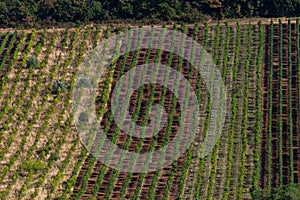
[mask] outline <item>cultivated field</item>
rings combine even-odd
[[[182,32],[198,41],[211,55],[221,73],[226,88],[227,100],[225,123],[221,134],[212,152],[204,158],[200,157],[201,145],[208,133],[213,100],[201,76],[188,61],[173,53],[165,51],[161,48],[136,50],[119,57],[110,71],[106,71],[106,76],[99,80],[96,102],[97,113],[102,128],[109,139],[123,149],[139,152],[152,151],[166,145],[180,132],[180,114],[185,111],[172,91],[158,84],[146,84],[134,92],[129,101],[129,112],[136,123],[142,125],[149,123],[149,111],[154,104],[163,105],[168,116],[168,122],[159,133],[150,138],[138,138],[130,136],[118,127],[112,116],[111,109],[111,94],[121,76],[138,65],[153,63],[159,63],[169,66],[181,73],[190,83],[195,92],[200,103],[199,125],[196,137],[184,155],[170,165],[154,172],[144,173],[126,173],[107,167],[91,155],[81,143],[76,131],[72,109],[72,92],[75,86],[76,75],[85,57],[102,41],[114,34],[112,28],[92,26],[74,29],[10,31],[2,31],[0,37],[0,194],[0,199],[239,199],[251,199],[251,192],[266,189],[268,193],[274,188],[291,183],[300,183],[300,139],[299,135],[300,55],[299,21],[283,21],[275,20],[255,23],[226,23],[166,26],[168,28]],[[162,36],[153,33],[144,39],[137,34],[119,48],[130,48],[134,41],[149,41]],[[131,160],[121,160],[123,165],[138,164],[142,163],[133,156]],[[189,49],[179,46],[183,53],[193,57],[195,53],[193,48]],[[128,81],[129,86],[145,78],[145,73],[141,72],[138,80]],[[180,94],[184,94],[188,88],[177,88]],[[96,137],[96,146],[102,137]],[[182,138],[179,144],[190,138]],[[150,162],[146,159],[142,162],[146,165]],[[36,58],[38,63],[29,61]],[[175,41],[170,41],[171,49]]]

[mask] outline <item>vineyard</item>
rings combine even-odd
[[[264,77],[263,91],[264,95],[263,108],[263,130],[262,155],[262,186],[266,188],[270,191],[272,187],[277,187],[291,183],[299,183],[300,179],[299,175],[300,171],[299,167],[299,142],[300,140],[298,128],[299,118],[299,104],[298,100],[299,90],[299,78],[298,74],[300,70],[299,66],[299,22],[292,24],[289,20],[287,24],[279,21],[279,23],[267,25],[266,28],[266,54],[263,79]]]
[[[153,172],[133,173],[120,171],[105,165],[95,158],[85,147],[77,134],[72,107],[77,100],[71,97],[76,86],[76,75],[83,67],[82,63],[93,49],[120,30],[109,27],[90,26],[73,29],[56,29],[13,31],[0,31],[0,199],[172,199],[251,199],[253,194],[265,189],[269,195],[273,189],[293,183],[300,183],[300,137],[299,132],[300,102],[300,36],[298,20],[274,20],[258,22],[218,22],[217,24],[173,25],[162,26],[174,31],[174,35],[169,45],[169,49],[179,48],[181,55],[189,55],[192,61],[196,56],[194,42],[189,49],[185,46],[182,38],[175,38],[176,32],[181,32],[197,41],[210,54],[220,73],[226,89],[226,110],[225,123],[212,151],[205,157],[200,156],[203,141],[208,137],[213,104],[212,92],[207,88],[202,76],[189,61],[171,51],[165,51],[163,42],[159,43],[157,48],[137,49],[116,57],[117,59],[98,81],[96,100],[96,110],[101,128],[109,140],[121,148],[133,152],[151,152],[164,146],[174,139],[177,134],[182,134],[180,115],[187,112],[187,105],[181,105],[173,91],[160,84],[144,84],[130,96],[119,89],[117,83],[124,74],[139,65],[155,63],[160,63],[182,74],[195,92],[199,105],[199,126],[194,140],[184,154],[171,164]],[[132,120],[143,127],[149,123],[149,112],[153,106],[158,104],[165,108],[167,119],[164,128],[155,127],[153,132],[159,132],[150,138],[146,137],[137,138],[123,131],[114,120],[112,109],[112,92],[116,90],[116,96],[125,95]],[[134,46],[140,47],[142,42],[163,41],[165,28],[159,33],[128,35],[127,43],[121,43],[119,48],[129,50]],[[180,94],[186,94],[190,88],[178,87],[179,77],[169,72],[160,78],[163,83],[172,78],[175,84],[174,89]],[[128,87],[144,80],[149,74],[146,69],[129,75]],[[122,155],[119,161],[124,166],[139,165],[148,166],[151,159],[139,160],[134,156],[128,161]],[[92,147],[101,151],[102,135],[97,135]],[[157,67],[151,73],[151,80],[159,75],[158,65],[153,65]],[[191,138],[179,137],[176,144],[178,146]],[[108,159],[116,160],[111,152],[107,152]],[[158,165],[164,164],[165,158]],[[87,116],[79,116],[84,120]],[[200,61],[205,59],[202,54]],[[178,151],[176,146],[174,153]]]

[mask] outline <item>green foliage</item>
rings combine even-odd
[[[49,25],[69,22],[71,26],[85,22],[122,22],[124,19],[132,21],[140,21],[150,23],[165,21],[197,22],[201,21],[205,21],[209,18],[217,19],[226,18],[232,18],[255,17],[259,16],[264,17],[280,17],[284,16],[289,17],[298,16],[300,9],[300,0],[234,0],[230,1],[220,0],[207,0],[193,1],[189,0],[185,1],[173,0],[166,1],[158,0],[115,0],[111,1],[89,0],[76,1],[66,0],[55,0],[39,1],[29,0],[25,1],[15,0],[2,0],[0,3],[0,27],[35,27],[38,25]]]
[[[68,89],[67,88],[65,84],[64,81],[60,80],[56,80],[52,85],[52,94],[59,94],[60,92],[64,92]]]
[[[298,200],[300,195],[300,184],[289,184],[291,185],[286,185],[282,187],[277,189],[273,189],[269,195],[268,196],[268,192],[264,190],[260,190],[255,196],[253,194],[252,198],[258,200]]]
[[[252,179],[253,183],[252,194],[256,194],[258,189],[259,182],[260,176],[261,163],[260,162],[260,149],[261,143],[262,129],[262,125],[261,98],[261,67],[263,54],[264,40],[264,35],[263,26],[261,22],[259,22],[259,32],[260,38],[258,52],[257,50],[258,56],[256,62],[256,74],[257,78],[256,99],[256,113],[255,134],[255,142],[254,161],[255,167]]]
[[[241,171],[239,179],[238,199],[242,199],[243,195],[243,190],[244,180],[246,169],[246,153],[248,141],[247,135],[248,111],[248,98],[249,78],[249,69],[251,58],[251,51],[252,53],[251,44],[252,42],[251,37],[252,25],[248,24],[248,31],[247,35],[248,35],[247,55],[247,59],[245,67],[245,81],[244,100],[243,116],[242,125],[242,140],[243,144],[242,147],[241,166]]]
[[[45,169],[46,166],[45,163],[40,160],[34,159],[26,161],[25,160],[22,164],[22,171],[36,171]]]
[[[118,34],[122,32],[123,32],[127,31],[125,30],[129,28],[122,26],[118,26],[120,27],[116,27],[113,31],[113,32]]]
[[[268,179],[267,183],[268,189],[268,193],[272,192],[271,191],[271,175],[272,155],[272,140],[271,142],[272,134],[272,112],[273,98],[272,100],[273,94],[273,59],[274,33],[274,25],[273,21],[271,21],[270,26],[270,60],[269,64],[270,66],[269,85],[269,108],[268,112],[269,116],[268,121],[268,146],[267,155],[268,161],[267,165],[268,173],[267,177]]]
[[[52,153],[49,159],[51,161],[56,161],[61,157],[59,155],[56,151]]]
[[[288,20],[288,90],[289,114],[289,141],[290,153],[289,151],[290,159],[290,183],[294,183],[294,149],[293,151],[294,146],[293,141],[293,128],[294,130],[293,124],[293,120],[296,120],[293,118],[292,111],[293,113],[292,104],[292,68],[293,68],[292,64],[293,60],[292,55],[292,31],[291,22],[292,21]]]
[[[78,82],[76,86],[80,88],[87,88],[91,87],[91,83],[90,83],[89,79],[83,78],[81,78]]]
[[[202,176],[204,171],[204,167],[205,163],[204,164],[205,159],[203,158],[200,159],[200,164],[199,169],[197,173],[197,181],[195,185],[195,199],[200,199],[200,187],[202,183]],[[206,47],[208,43],[208,30],[209,32],[208,24],[205,24],[203,38],[203,48],[207,48]],[[204,127],[204,134],[206,138],[208,134],[208,129],[210,121],[210,114],[208,110],[208,114],[206,116]],[[197,83],[197,97],[200,102],[201,96],[201,87],[202,77],[200,76],[199,80]],[[203,53],[202,52],[200,59],[201,62],[199,63],[203,63],[205,54]],[[209,110],[210,106],[210,98],[206,109]],[[202,148],[205,149],[205,147]]]
[[[89,117],[88,113],[84,112],[82,112],[81,114],[80,112],[79,121],[83,123],[89,122],[88,121]]]
[[[27,61],[27,65],[26,63],[27,68],[33,67],[34,68],[39,68],[40,66],[40,64],[37,58],[38,57],[32,56],[30,56]]]
[[[273,17],[284,17],[282,16],[288,17],[297,16],[299,15],[300,7],[300,1],[298,0],[263,0],[265,1],[261,1],[263,5],[261,10],[261,14],[262,16]]]

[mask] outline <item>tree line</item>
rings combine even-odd
[[[160,0],[112,0],[108,1],[102,0],[28,0],[24,1],[18,0],[2,0],[0,3],[0,27],[27,27],[41,25],[52,25],[62,23],[79,23],[94,22],[98,23],[117,22],[135,22],[152,23],[164,21],[197,22],[205,21],[209,19],[240,18],[247,17],[293,17],[299,15],[300,11],[300,0],[200,0],[196,1],[188,0],[170,0],[166,1]]]

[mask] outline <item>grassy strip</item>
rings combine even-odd
[[[243,116],[242,125],[242,144],[243,142],[242,148],[241,165],[241,169],[239,179],[238,195],[238,199],[243,199],[243,189],[245,172],[246,152],[248,143],[247,134],[248,113],[248,98],[249,78],[249,69],[251,57],[251,53],[252,49],[251,47],[252,43],[252,37],[251,39],[252,33],[252,25],[249,24],[248,27],[247,38],[248,36],[247,53],[247,59],[245,67],[245,81],[244,100]]]
[[[264,31],[263,26],[261,22],[260,21],[258,25],[259,27],[259,39],[260,37],[259,43],[258,54],[256,62],[256,75],[257,79],[256,98],[256,113],[255,134],[255,139],[254,160],[254,170],[252,180],[253,185],[253,189],[252,193],[254,197],[257,193],[258,193],[260,180],[261,164],[261,159],[260,161],[261,155],[261,148],[262,126],[262,118],[261,101],[262,97],[261,96],[261,69],[263,62],[262,63],[264,44]]]
[[[279,20],[279,44],[279,67],[280,73],[279,71],[280,76],[279,81],[279,184],[281,188],[283,185],[283,124],[282,119],[283,111],[282,104],[283,98],[282,100],[283,95],[282,88],[283,67],[283,53],[282,55],[283,49],[283,43],[282,23],[280,19]]]
[[[7,32],[4,37],[2,41],[1,42],[0,51],[0,55],[3,53],[4,49],[4,48],[6,45],[9,38],[10,34],[11,33]],[[10,43],[14,43],[13,37],[10,41]],[[0,68],[1,71],[3,69],[3,65],[1,65]],[[5,62],[6,60],[7,59],[2,59],[2,62]],[[17,32],[14,33],[17,34]]]
[[[216,171],[217,167],[217,158],[220,141],[220,138],[218,138],[215,144],[214,148],[212,152],[211,163],[211,171],[209,179],[209,183],[208,190],[207,199],[212,199],[213,197],[213,192],[215,180]],[[214,51],[213,60],[216,65],[218,61],[218,52],[220,40],[220,23],[218,23],[216,29],[216,36],[214,46]],[[212,90],[214,86],[213,87],[214,70],[211,74],[211,78],[210,82],[211,86],[210,91],[210,96],[214,91]],[[210,114],[211,112],[212,106],[210,106],[209,111]],[[210,98],[211,102],[212,100],[211,96]]]
[[[63,51],[67,45],[69,37],[70,37],[70,29],[67,29],[65,35],[64,33],[64,37],[61,42],[61,47]]]
[[[273,51],[274,43],[273,45],[274,33],[274,25],[272,20],[271,22],[270,28],[271,33],[270,38],[270,63],[269,88],[270,92],[269,93],[269,109],[268,128],[268,162],[267,166],[268,172],[267,179],[267,189],[269,195],[271,192],[271,174],[272,156],[272,108],[273,102],[272,98],[273,94]]]
[[[297,66],[298,74],[298,119],[299,117],[298,122],[298,127],[300,127],[300,38],[299,23],[299,19],[297,19],[296,22],[296,40],[297,52],[297,56],[298,68]],[[300,138],[299,136],[298,146],[300,146]]]
[[[292,113],[293,115],[292,104],[292,61],[292,35],[291,22],[289,18],[288,23],[288,66],[289,66],[288,71],[288,78],[289,82],[288,85],[288,89],[289,113],[289,138],[290,154],[289,152],[290,160],[290,183],[293,184],[294,182],[294,161],[293,142],[293,118]]]
[[[197,173],[197,181],[195,187],[195,193],[194,195],[196,200],[200,199],[200,188],[203,180],[202,178],[204,170],[205,164],[205,157],[201,157],[203,158],[200,158],[200,164],[199,169]],[[211,97],[209,96],[207,108],[207,115],[205,120],[204,131],[204,138],[207,138],[208,133],[208,129],[210,121],[210,112],[212,104],[211,101]],[[203,48],[204,50],[207,46],[208,40],[208,33],[209,31],[208,24],[205,24],[203,36]],[[201,97],[201,92],[200,94],[202,79],[201,75],[197,83],[197,98],[200,99]],[[203,52],[200,59],[200,65],[203,65],[204,58],[205,54]]]
[[[101,31],[101,26],[97,26],[96,29],[96,31],[93,43],[93,46],[95,49],[98,45],[99,39],[100,39],[102,34]]]
[[[297,65],[298,73],[298,104],[299,108],[298,108],[300,111],[300,38],[299,23],[299,19],[297,19],[296,24],[296,36],[297,52],[297,57],[298,67]]]
[[[233,81],[234,85],[232,97],[232,113],[231,126],[229,140],[229,147],[227,157],[227,161],[226,180],[223,197],[223,200],[227,200],[228,199],[230,184],[231,173],[232,165],[233,148],[234,140],[235,125],[236,121],[237,109],[237,96],[238,86],[236,82],[237,80],[237,75],[239,60],[239,55],[241,39],[240,36],[241,32],[240,29],[240,25],[241,24],[237,23],[237,33],[236,44],[234,60],[233,77]]]

